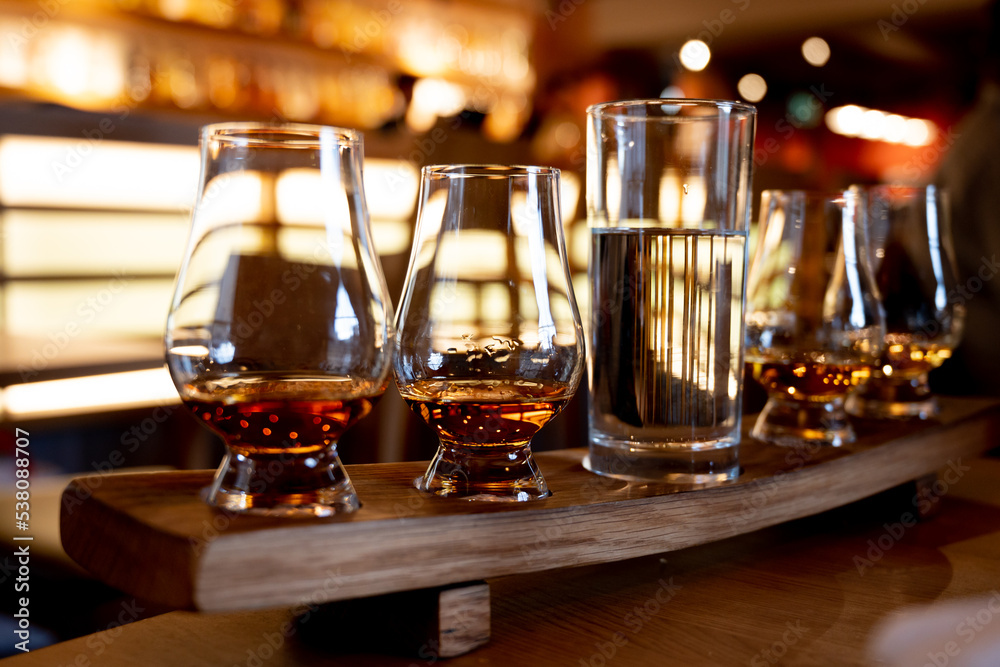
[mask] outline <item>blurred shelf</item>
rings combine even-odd
[[[0,68],[0,96],[55,103],[106,114],[101,134],[109,134],[133,112],[161,110],[183,116],[213,115],[217,118],[318,122],[373,130],[400,119],[406,111],[407,78],[445,80],[461,91],[458,106],[496,115],[497,132],[510,136],[506,123],[519,130],[527,119],[536,77],[530,53],[535,23],[545,6],[537,0],[474,1],[468,0],[359,0],[235,3],[230,0],[204,0],[168,3],[91,0],[40,12],[36,2],[0,0],[0,39],[13,45],[8,63]],[[444,97],[431,98],[424,112],[436,112]]]
[[[40,381],[124,371],[138,370],[162,366],[164,362],[163,339],[106,338],[96,339],[66,339],[65,344],[61,345],[62,340],[7,335],[0,333],[0,387],[31,381]]]

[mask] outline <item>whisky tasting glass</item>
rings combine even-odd
[[[885,328],[866,247],[866,229],[862,196],[856,190],[832,194],[774,190],[762,192],[759,239],[749,275],[746,319],[747,361],[752,364],[753,376],[768,392],[768,400],[750,435],[758,439],[782,445],[821,444],[837,446],[854,441],[855,434],[845,412],[846,395],[869,376],[881,350]]]
[[[532,458],[530,439],[564,407],[576,390],[582,374],[584,353],[581,323],[571,286],[559,207],[559,170],[540,167],[456,165],[423,168],[418,219],[404,290],[396,321],[398,335],[394,365],[397,385],[404,400],[437,434],[441,444],[416,488],[440,496],[489,501],[525,501],[549,496],[548,486]]]
[[[389,382],[393,336],[391,304],[373,244],[361,177],[362,137],[354,131],[321,126],[229,123],[205,126],[201,134],[201,177],[186,254],[178,276],[165,338],[168,367],[181,398],[197,419],[225,441],[227,452],[206,495],[208,503],[230,511],[283,516],[324,516],[358,509],[358,498],[337,453],[337,438],[368,413]]]
[[[965,308],[953,298],[958,284],[951,235],[947,194],[934,187],[875,186],[865,190],[865,203],[869,220],[871,253],[876,281],[882,296],[887,330],[884,350],[871,379],[848,401],[848,412],[859,416],[877,418],[932,418],[938,413],[938,406],[928,384],[928,372],[948,359],[960,340]]]

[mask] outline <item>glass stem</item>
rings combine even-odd
[[[533,459],[529,441],[504,445],[483,446],[463,445],[442,440],[435,455],[423,477],[417,480],[416,485],[421,490],[441,496],[480,500],[507,501],[522,501],[547,497],[550,493],[546,483]]]
[[[308,455],[283,452],[272,454],[255,453],[251,455],[229,448],[216,474],[212,484],[206,491],[206,500],[221,509],[249,513],[324,516],[357,510],[360,505],[352,484],[337,453],[336,444]]]
[[[751,432],[751,436],[759,440],[776,444],[794,446],[804,443],[813,443],[837,446],[853,442],[856,436],[847,416],[844,396],[824,401],[796,401],[773,393],[761,412]]]

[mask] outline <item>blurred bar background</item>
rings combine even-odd
[[[142,446],[130,452],[124,465],[214,466],[219,446],[175,410],[176,396],[160,368],[162,333],[172,281],[183,250],[197,173],[197,127],[221,120],[287,120],[353,127],[365,131],[367,192],[378,246],[393,296],[401,290],[413,224],[419,166],[445,162],[536,163],[564,169],[563,208],[571,261],[583,303],[588,239],[583,208],[585,108],[609,99],[667,96],[740,99],[759,105],[755,187],[839,187],[854,182],[927,182],[954,140],[953,127],[973,101],[990,9],[980,0],[943,3],[795,2],[788,0],[719,0],[698,4],[652,0],[80,0],[6,1],[0,2],[0,374],[4,423],[31,424],[41,440],[35,463],[60,473],[92,469],[140,427]],[[355,428],[341,449],[348,462],[428,457],[432,442],[395,395],[389,395],[376,416]],[[585,426],[581,409],[572,409],[537,447],[584,445]]]
[[[764,187],[832,188],[863,181],[928,182],[957,137],[955,126],[974,103],[991,10],[983,0],[830,1],[762,0],[196,0],[0,0],[0,421],[0,473],[13,480],[14,426],[32,432],[32,478],[147,466],[215,468],[223,448],[183,412],[163,367],[162,336],[173,279],[183,252],[198,169],[197,127],[228,120],[296,121],[353,127],[365,132],[367,197],[390,292],[399,299],[410,245],[421,165],[466,162],[545,164],[563,168],[563,212],[578,298],[585,308],[588,242],[584,208],[585,110],[589,104],[616,99],[666,96],[747,100],[758,105],[754,203]],[[345,436],[340,453],[347,463],[429,458],[435,443],[392,389],[376,411]],[[541,436],[536,449],[586,445],[585,391]],[[59,638],[102,627],[99,614],[84,625],[42,616]]]

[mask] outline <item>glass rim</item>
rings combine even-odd
[[[228,121],[201,126],[200,134],[203,141],[213,140],[228,143],[241,143],[251,146],[259,146],[314,147],[331,138],[338,142],[360,146],[363,140],[363,134],[355,129],[316,124],[287,122],[237,121]]]
[[[591,105],[586,110],[587,115],[596,118],[610,118],[635,121],[648,120],[670,119],[679,117],[668,113],[664,109],[662,115],[633,115],[611,112],[612,109],[648,109],[666,106],[712,109],[718,110],[724,108],[734,110],[748,116],[755,116],[757,109],[752,104],[730,100],[707,99],[697,98],[646,98],[644,99],[631,99],[610,101]]]
[[[530,176],[560,176],[561,170],[555,167],[532,165],[509,165],[482,163],[483,164],[475,163],[471,164],[445,164],[427,165],[421,168],[421,178],[475,178],[479,177],[494,178],[506,178]]]
[[[909,194],[926,193],[936,195],[947,195],[948,189],[939,186],[935,184],[928,184],[920,185],[900,183],[880,183],[868,185],[853,184],[850,187],[862,193],[896,193]]]
[[[864,194],[851,185],[851,187],[840,189],[819,189],[797,188],[768,188],[761,190],[760,195],[762,200],[765,194],[772,196],[781,195],[798,195],[803,196],[808,200],[814,201],[824,199],[849,198],[859,198]]]

